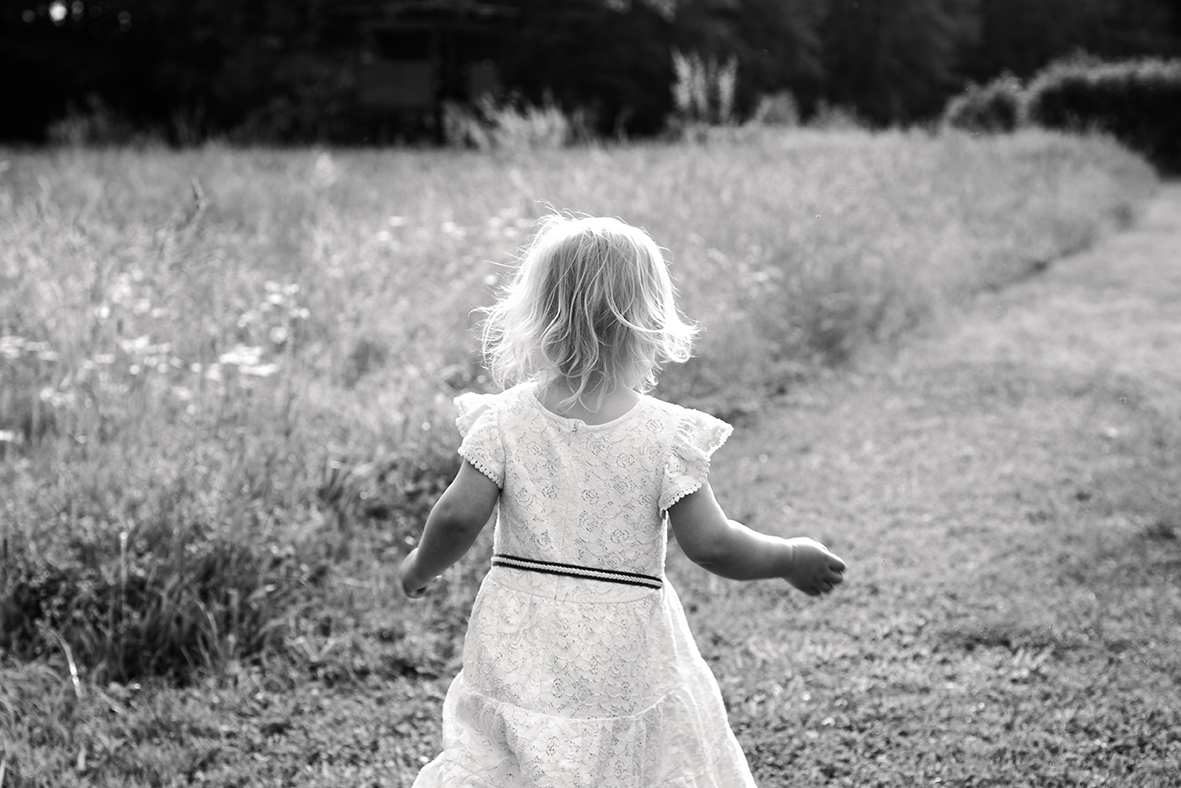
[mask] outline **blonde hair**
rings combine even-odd
[[[605,395],[622,385],[645,391],[655,385],[658,370],[665,361],[686,362],[698,328],[682,318],[675,305],[675,292],[664,257],[653,239],[643,230],[611,218],[574,218],[553,214],[544,218],[520,259],[514,275],[497,303],[487,309],[482,338],[489,369],[499,386],[506,386],[528,380],[561,381],[573,392],[566,404],[578,402],[595,411]],[[593,408],[582,399],[586,394],[598,401]]]

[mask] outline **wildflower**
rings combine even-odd
[[[152,346],[150,335],[143,335],[130,340],[120,340],[119,344],[124,352],[133,355],[141,355],[149,352]]]
[[[239,367],[240,374],[256,377],[269,377],[279,370],[278,364],[274,363],[257,365],[244,365]]]
[[[253,366],[258,365],[261,360],[263,349],[257,346],[248,346],[239,344],[230,351],[219,356],[219,363],[240,366]]]
[[[14,359],[19,357],[27,341],[23,337],[11,335],[0,336],[0,356],[11,359]]]

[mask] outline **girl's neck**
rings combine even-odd
[[[592,392],[584,391],[579,399],[573,401],[574,389],[562,381],[543,382],[537,385],[537,396],[543,407],[555,414],[567,418],[577,419],[588,424],[600,424],[612,421],[627,413],[638,401],[640,395],[631,388],[620,386],[606,392]]]

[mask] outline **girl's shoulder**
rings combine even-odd
[[[693,408],[665,400],[659,398],[650,394],[643,394],[642,398],[650,408],[667,415],[677,418],[693,417],[697,415],[715,418],[704,412]]]
[[[513,403],[519,403],[521,386],[518,386],[498,393],[466,392],[455,397],[453,401],[456,413],[456,425],[462,435],[466,436],[476,423],[482,419],[496,423],[500,421],[506,412],[512,408]]]
[[[651,412],[656,414],[670,425],[680,431],[697,432],[703,431],[714,432],[720,431],[728,434],[732,428],[728,423],[706,412],[667,401],[648,395],[644,395],[644,400]]]
[[[466,392],[454,397],[454,404],[460,420],[472,422],[489,411],[501,418],[528,408],[534,395],[531,383],[521,383],[500,392],[489,393],[473,392]]]

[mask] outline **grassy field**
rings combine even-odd
[[[666,376],[659,393],[747,424],[770,396],[812,386],[818,374],[955,314],[976,294],[998,291],[1131,220],[1156,183],[1146,166],[1106,141],[1035,134],[980,140],[957,136],[800,133],[713,141],[707,145],[592,148],[518,158],[414,151],[65,151],[0,153],[0,533],[4,541],[0,639],[0,786],[173,785],[400,784],[436,746],[438,695],[456,666],[465,616],[487,557],[485,539],[425,604],[405,609],[388,573],[419,527],[419,518],[454,467],[450,397],[483,385],[469,310],[486,302],[533,219],[552,208],[616,215],[647,228],[669,250],[686,312],[706,327],[698,359]],[[744,697],[735,722],[745,732],[773,718],[744,683],[750,665],[721,662],[717,668],[728,698]],[[711,651],[709,629],[739,618],[723,602],[733,594],[714,584],[686,596],[703,609],[703,651]],[[849,610],[850,626],[890,625]],[[765,774],[773,762],[756,747],[754,759]]]

